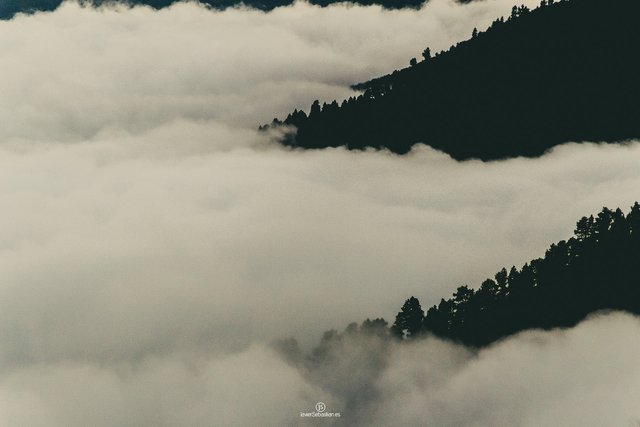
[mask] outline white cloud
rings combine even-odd
[[[68,426],[93,426],[100,427],[130,425],[164,427],[162,426],[260,425],[264,423],[285,425],[320,391],[305,382],[295,370],[289,367],[269,350],[261,347],[253,347],[238,355],[217,359],[209,358],[195,359],[191,356],[186,364],[181,358],[149,360],[134,366],[119,366],[106,368],[98,365],[81,363],[34,366],[12,372],[0,381],[0,424],[5,425],[26,425],[35,427]],[[272,390],[285,390],[287,394],[275,394]]]
[[[316,401],[326,402],[328,412],[340,412],[341,422],[323,419],[327,425],[419,425],[425,423],[436,426],[521,426],[560,425],[570,427],[598,427],[604,425],[636,425],[640,418],[637,406],[640,380],[635,356],[640,349],[636,340],[630,339],[640,333],[639,319],[628,315],[613,314],[594,318],[572,329],[547,332],[529,331],[503,341],[476,354],[458,346],[433,339],[404,344],[380,342],[374,339],[345,338],[328,361],[300,369],[286,363],[272,351],[260,346],[253,346],[240,353],[220,358],[198,355],[152,358],[133,364],[106,366],[80,362],[31,366],[13,371],[0,379],[0,421],[3,425],[56,426],[109,426],[134,424],[143,426],[276,425],[315,425],[320,420],[300,418],[299,412],[313,412]],[[384,356],[382,363],[370,357],[372,349]],[[366,384],[368,393],[361,392]]]
[[[308,109],[314,98],[330,101],[349,95],[349,85],[407,65],[409,58],[418,55],[427,43],[440,50],[469,36],[474,26],[486,27],[496,16],[509,13],[510,0],[481,1],[464,7],[447,0],[436,0],[419,11],[383,11],[378,7],[354,7],[346,5],[322,8],[300,3],[266,13],[237,8],[215,13],[193,4],[180,4],[157,12],[144,8],[94,11],[68,2],[54,13],[23,16],[0,24],[0,44],[2,69],[0,111],[0,140],[19,139],[74,141],[86,139],[107,128],[140,133],[176,119],[215,120],[252,127],[298,108]]]
[[[460,348],[450,347],[435,357],[428,347],[441,344],[427,342],[401,348],[395,353],[377,385],[385,391],[381,405],[371,418],[381,424],[413,425],[425,419],[438,426],[516,426],[531,427],[545,425],[579,426],[632,425],[640,416],[635,398],[640,392],[640,375],[630,354],[638,350],[630,338],[639,332],[638,318],[620,314],[614,314],[593,319],[567,331],[542,332],[538,331],[527,332],[493,346],[468,359],[459,360]]]

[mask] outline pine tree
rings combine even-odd
[[[424,313],[421,307],[418,299],[412,296],[404,304],[401,310],[397,315],[394,323],[391,328],[391,331],[394,336],[407,339],[414,338],[420,331],[422,327],[422,322],[424,317]]]

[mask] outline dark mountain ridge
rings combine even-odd
[[[282,122],[275,120],[272,126],[287,125],[295,127],[298,132],[289,134],[282,142],[295,147],[314,148],[345,146],[351,149],[385,148],[397,153],[407,153],[415,143],[421,142],[443,151],[458,159],[477,158],[487,160],[519,156],[538,156],[555,145],[571,141],[617,142],[640,137],[640,80],[637,76],[640,48],[640,29],[636,23],[640,13],[640,2],[633,0],[548,0],[535,10],[514,6],[511,17],[497,19],[485,32],[474,31],[472,38],[433,56],[425,49],[423,62],[412,61],[412,66],[352,87],[363,92],[360,96],[321,106],[316,100],[308,114],[296,110]]]
[[[10,19],[18,13],[32,13],[40,11],[54,11],[64,0],[2,0],[0,4],[0,19]],[[199,0],[199,2],[214,9],[223,9],[243,5],[262,10],[271,10],[277,7],[293,4],[294,0]],[[166,7],[181,0],[80,0],[83,4],[98,6],[105,4],[119,3],[131,6],[144,5],[159,9]],[[411,8],[419,8],[425,1],[417,0],[351,0],[350,3],[365,5],[380,5],[388,9]],[[323,6],[343,2],[336,0],[309,0],[313,4]],[[473,0],[461,0],[462,4]]]

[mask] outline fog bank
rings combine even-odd
[[[516,159],[494,163],[457,162],[422,145],[406,156],[335,149],[305,152],[286,149],[254,131],[259,124],[320,99],[348,96],[348,85],[402,66],[427,45],[438,51],[510,10],[511,1],[486,1],[464,6],[443,0],[434,0],[418,11],[395,11],[340,5],[323,9],[300,3],[268,13],[238,9],[214,13],[194,4],[181,4],[156,12],[146,8],[93,10],[66,3],[59,11],[1,22],[0,137],[0,424],[37,426],[134,425],[165,426],[299,424],[299,411],[312,410],[318,399],[361,422],[413,423],[422,407],[443,425],[473,425],[473,420],[529,426],[553,413],[572,426],[572,400],[584,398],[617,420],[630,415],[620,388],[628,384],[629,396],[638,390],[633,374],[623,383],[607,363],[595,364],[599,354],[628,366],[623,341],[637,333],[636,320],[620,315],[593,321],[567,333],[532,334],[511,340],[475,357],[468,350],[434,341],[384,350],[386,365],[362,372],[362,381],[375,385],[376,393],[356,399],[340,389],[341,383],[293,367],[268,347],[274,339],[295,335],[306,350],[328,329],[380,315],[391,321],[407,296],[415,295],[428,307],[463,283],[475,286],[504,266],[518,265],[543,254],[550,243],[570,236],[576,220],[605,206],[628,208],[638,197],[640,145],[567,144],[538,159]],[[554,361],[552,373],[582,355],[574,376],[595,365],[592,391],[565,388],[519,350],[528,342],[541,359]],[[602,389],[620,393],[620,400],[595,401]],[[495,376],[495,366],[507,358],[506,377]],[[531,403],[508,400],[531,393]],[[567,405],[542,398],[545,391]],[[349,367],[349,352],[337,359]],[[434,355],[425,365],[422,352]],[[528,391],[525,383],[539,379]]]

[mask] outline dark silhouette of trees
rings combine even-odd
[[[380,336],[380,337],[384,337],[388,336],[389,332],[388,323],[382,318],[378,318],[371,320],[367,319],[360,325],[359,331],[362,333]]]
[[[320,116],[321,112],[321,110],[320,105],[318,100],[315,100],[312,105],[310,111],[309,117],[312,119],[316,118],[316,119]]]
[[[417,298],[412,296],[406,301],[397,315],[394,323],[391,328],[392,335],[401,338],[414,338],[419,333],[422,328],[422,324],[424,313]]]
[[[17,13],[31,13],[37,11],[50,11],[54,10],[61,4],[63,0],[2,0],[0,3],[0,19],[10,19]],[[200,0],[200,2],[214,9],[223,9],[243,4],[261,10],[271,10],[277,7],[293,4],[293,0]],[[353,0],[353,3],[364,5],[378,4],[387,9],[414,8],[419,8],[424,1],[416,0]],[[119,0],[121,3],[133,6],[136,5],[146,5],[158,9],[166,7],[180,0]],[[83,4],[99,6],[99,5],[113,3],[113,0],[80,0]],[[311,0],[310,3],[321,6],[326,6],[339,1],[335,0]],[[460,0],[461,3],[466,3],[471,0]]]
[[[56,9],[61,4],[63,0],[4,0],[0,2],[0,19],[10,19],[17,13],[21,12],[26,13],[31,13],[35,11],[51,11]]]
[[[620,209],[612,210],[605,208],[596,216],[584,217],[578,221],[572,238],[551,245],[543,258],[532,260],[521,268],[501,269],[493,279],[488,279],[476,290],[463,286],[459,287],[450,300],[444,300],[428,309],[419,330],[413,329],[410,336],[427,333],[473,346],[484,346],[511,334],[527,329],[565,327],[573,326],[591,313],[601,310],[619,310],[640,314],[640,205],[636,202],[626,216]],[[419,301],[412,296],[405,304],[391,330],[393,335],[399,336],[398,331],[408,329],[406,319],[410,317],[413,326],[416,316],[407,306],[419,307]]]
[[[442,299],[424,313],[418,299],[413,296],[406,300],[390,329],[384,319],[366,320],[360,325],[350,324],[342,335],[334,330],[327,331],[313,354],[316,359],[326,358],[327,349],[346,335],[372,335],[385,339],[392,338],[408,340],[429,334],[475,347],[486,346],[500,339],[527,329],[547,329],[573,326],[596,311],[616,310],[640,314],[640,204],[636,202],[626,216],[620,209],[612,210],[605,207],[595,216],[583,217],[577,222],[573,237],[551,245],[542,258],[534,259],[518,269],[514,266],[509,269],[503,268],[491,279],[487,279],[476,289],[460,285],[450,299]]]
[[[597,141],[616,142],[640,136],[640,81],[636,74],[640,36],[635,18],[640,15],[640,2],[633,0],[572,0],[544,3],[533,11],[524,6],[515,6],[509,19],[496,19],[488,29],[471,38],[412,66],[354,86],[361,94],[342,103],[338,108],[314,117],[285,119],[283,123],[297,127],[297,133],[286,138],[282,143],[303,148],[321,148],[331,146],[346,146],[351,149],[386,148],[397,153],[407,153],[415,143],[421,142],[443,151],[457,159],[478,158],[486,160],[517,156],[538,156],[555,145],[570,141]]]

